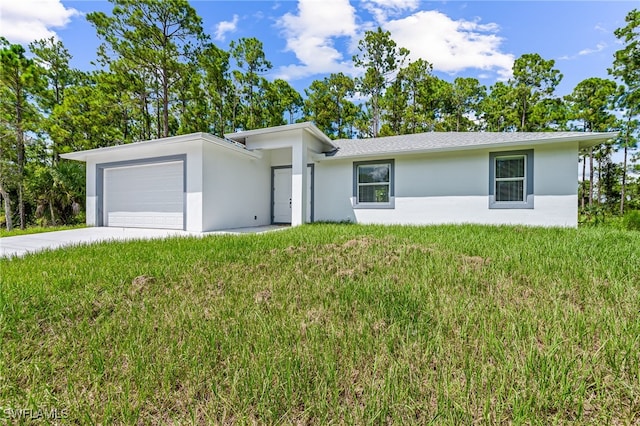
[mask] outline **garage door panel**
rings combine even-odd
[[[182,161],[176,161],[105,169],[104,180],[104,222],[106,226],[121,227],[140,227],[174,229],[183,229],[184,223],[184,173]]]
[[[182,213],[134,212],[109,212],[107,221],[109,226],[114,227],[140,227],[151,228],[174,229],[183,229],[183,217]]]

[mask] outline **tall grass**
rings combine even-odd
[[[65,409],[68,423],[268,423],[394,423],[637,424],[640,420],[640,239],[636,233],[593,228],[576,230],[467,226],[415,227],[384,227],[349,225],[312,225],[264,235],[181,238],[160,241],[107,243],[43,253],[0,262],[0,408]]]

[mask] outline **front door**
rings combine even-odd
[[[292,211],[291,205],[292,203],[292,169],[290,168],[273,168],[273,223],[291,223]]]
[[[283,167],[281,168],[273,168],[273,189],[272,187],[273,212],[272,223],[277,224],[290,224],[292,216],[292,167]],[[311,164],[307,168],[307,196],[306,221],[309,223],[313,221],[312,211],[313,207],[312,199],[313,197],[313,170]]]

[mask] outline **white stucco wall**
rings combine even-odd
[[[311,209],[312,204],[309,198],[313,195],[307,189],[310,184],[307,180],[309,179],[307,165],[312,162],[312,155],[322,152],[324,144],[309,132],[299,128],[280,132],[254,135],[246,138],[246,147],[251,150],[258,150],[270,158],[270,167],[276,167],[291,166],[292,171],[291,182],[292,197],[291,208],[291,224],[295,226],[310,221],[312,216]],[[271,202],[271,190],[269,186],[267,193],[269,199],[268,206]],[[269,182],[271,178],[271,169],[269,175]]]
[[[231,152],[210,144],[204,144],[203,194],[203,230],[207,231],[243,227],[267,225],[271,223],[270,197],[271,161],[269,151],[263,152],[262,158],[258,159],[250,158],[243,154]]]
[[[353,208],[353,162],[368,159],[329,160],[319,161],[316,165],[315,194],[315,220],[343,221],[347,220],[360,223],[408,224],[476,223],[485,224],[518,224],[542,226],[577,226],[577,171],[576,164],[578,156],[577,143],[536,146],[534,150],[534,209],[488,209],[489,181],[489,149],[429,154],[379,157],[374,159],[395,159],[395,189],[394,208],[381,209]]]

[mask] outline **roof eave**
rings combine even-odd
[[[336,146],[330,138],[319,129],[311,122],[304,122],[298,123],[271,127],[260,129],[255,129],[232,133],[228,133],[223,136],[230,139],[244,142],[248,137],[294,130],[303,130],[308,132],[315,136],[319,140],[325,144],[335,148]]]
[[[229,142],[207,133],[191,133],[193,134],[182,135],[165,138],[107,147],[61,154],[61,158],[71,160],[86,162],[92,157],[104,156],[112,152],[125,150],[146,149],[152,147],[202,141],[245,155],[255,158],[261,158],[262,154],[258,152],[254,152],[237,146]]]
[[[614,138],[618,132],[610,132],[608,133],[597,133],[565,137],[558,137],[554,138],[522,141],[501,142],[473,145],[463,145],[442,147],[399,150],[383,150],[374,152],[340,155],[339,149],[335,155],[331,156],[321,154],[315,155],[316,160],[321,161],[362,158],[365,157],[382,157],[392,155],[409,155],[448,152],[465,151],[487,149],[495,149],[537,145],[578,142],[579,149],[582,149],[604,143]]]

